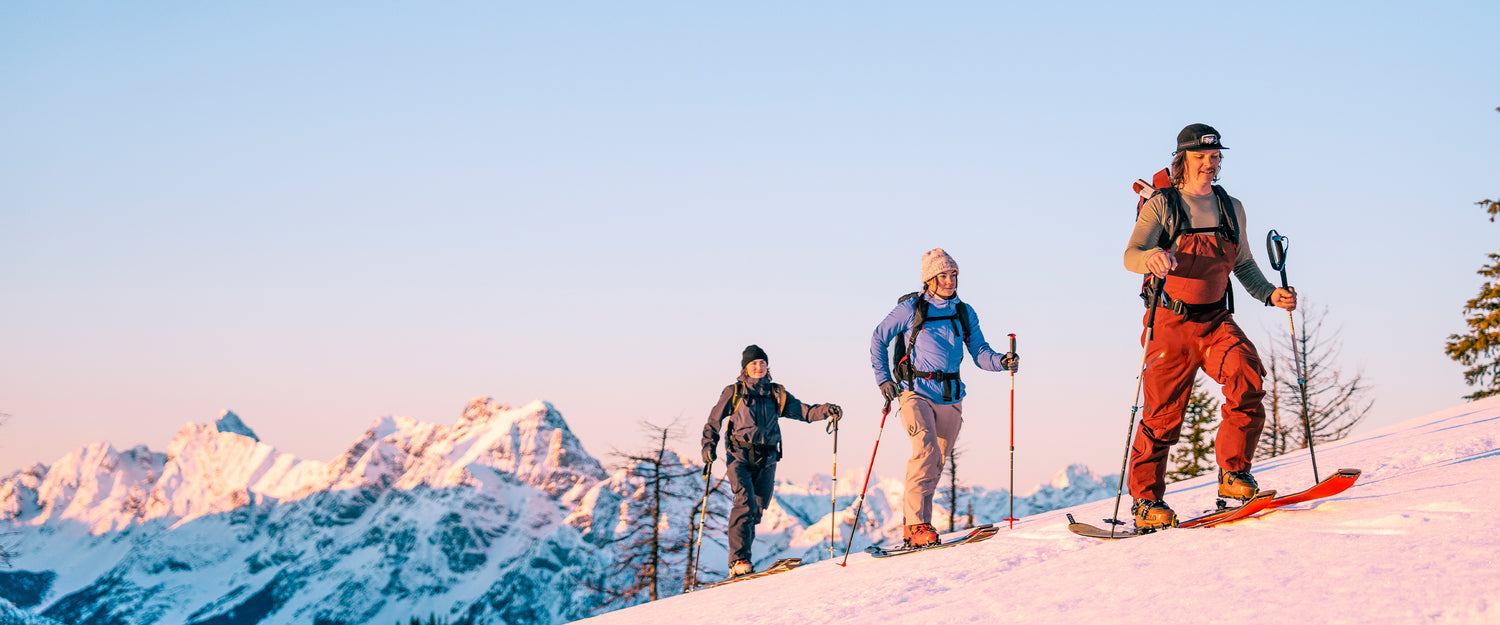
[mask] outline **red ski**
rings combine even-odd
[[[1261,512],[1273,510],[1281,507],[1336,495],[1352,487],[1363,472],[1359,469],[1340,469],[1334,474],[1304,491],[1280,497],[1274,497],[1275,491],[1264,491],[1242,506],[1214,512],[1179,523],[1180,528],[1209,527],[1241,520]],[[1107,529],[1075,521],[1069,514],[1070,530],[1082,536],[1106,539],[1117,539],[1133,537],[1141,534],[1131,531],[1117,529],[1112,533]]]
[[[1180,522],[1178,528],[1197,528],[1210,527],[1244,518],[1270,508],[1275,497],[1276,490],[1261,491],[1261,492],[1240,506],[1216,511]],[[1070,531],[1081,536],[1103,539],[1121,539],[1139,536],[1155,532],[1138,532],[1134,530],[1117,529],[1112,530],[1077,521],[1068,513]]]
[[[1272,502],[1271,508],[1275,508],[1331,496],[1341,493],[1351,487],[1361,475],[1362,471],[1358,469],[1339,469],[1336,473],[1307,489],[1298,493],[1276,498]]]

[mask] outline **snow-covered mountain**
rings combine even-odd
[[[0,597],[0,625],[59,625],[57,621],[33,615],[17,607],[9,601]]]
[[[0,479],[0,531],[19,553],[12,569],[0,569],[0,621],[43,618],[78,624],[404,623],[413,616],[462,623],[562,623],[641,602],[649,595],[637,574],[644,557],[639,530],[660,512],[656,528],[665,544],[683,546],[705,486],[700,468],[668,448],[658,455],[666,496],[658,511],[649,505],[650,462],[627,461],[610,474],[581,445],[553,405],[539,401],[515,409],[481,397],[470,402],[453,425],[437,425],[399,416],[379,418],[342,455],[328,462],[300,459],[262,442],[236,414],[227,411],[210,424],[186,424],[160,453],[141,446],[123,451],[101,442],[79,449],[48,465],[38,464]],[[796,556],[815,561],[829,556],[830,479],[820,475],[803,484],[782,483],[757,532],[757,560]],[[1103,480],[1072,466],[1031,496],[1015,499],[1019,516],[1113,494],[1112,477]],[[853,547],[899,538],[900,480],[875,481]],[[729,505],[727,484],[717,476],[701,558],[703,579],[720,576],[726,568],[722,521]],[[976,489],[960,492],[960,513],[985,521],[1006,517],[1009,497],[1006,492]],[[657,588],[662,597],[682,592],[688,553],[680,548],[664,553]],[[856,480],[846,475],[837,492],[840,542],[853,515]]]

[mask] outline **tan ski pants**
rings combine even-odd
[[[903,499],[904,524],[931,523],[933,497],[937,489],[946,459],[956,440],[962,425],[962,402],[944,405],[935,403],[911,391],[905,391],[899,395],[900,417],[912,444],[912,455],[908,463]]]

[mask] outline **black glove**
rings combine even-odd
[[[716,459],[716,451],[717,443],[710,443],[703,446],[703,453],[702,455],[705,465],[711,465]]]
[[[1014,352],[1008,352],[1002,356],[1000,362],[1002,368],[1011,372],[1018,372],[1019,368],[1019,355]]]
[[[827,410],[827,417],[826,415],[827,424],[825,430],[831,434],[837,427],[837,425],[842,415],[842,409],[837,405],[829,404]]]
[[[889,403],[896,400],[900,393],[900,387],[895,381],[888,381],[881,383],[879,387],[885,401]]]

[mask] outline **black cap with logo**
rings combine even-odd
[[[1177,137],[1177,152],[1219,149],[1229,149],[1221,144],[1222,137],[1217,130],[1206,124],[1195,123],[1184,127]]]

